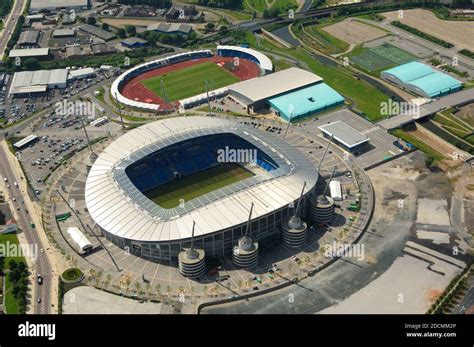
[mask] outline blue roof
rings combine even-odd
[[[417,88],[430,97],[435,97],[458,90],[462,87],[462,82],[446,74],[433,69],[429,66],[415,61],[395,67],[396,68],[389,69],[382,72],[383,73],[391,74],[407,85],[411,85]]]
[[[310,115],[311,114],[334,106],[344,102],[344,97],[342,96],[333,89],[324,83],[320,83],[297,90],[283,95],[268,99],[268,101],[271,107],[279,111],[281,117],[288,121],[288,120]]]
[[[437,96],[441,93],[448,92],[453,89],[457,89],[461,87],[462,82],[446,74],[438,72],[435,72],[431,74],[415,80],[409,81],[410,84],[414,85],[422,90],[431,97]]]
[[[393,75],[403,82],[408,82],[412,80],[417,79],[430,74],[434,72],[432,68],[427,65],[415,61],[405,64],[383,71],[384,73],[388,73]]]

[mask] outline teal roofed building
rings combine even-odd
[[[278,96],[267,99],[271,110],[286,121],[292,121],[309,116],[344,103],[344,97],[342,96],[333,89],[324,83],[322,82],[306,87]]]
[[[386,70],[381,73],[381,78],[395,84],[401,88],[412,92],[426,98],[436,98],[458,91],[463,88],[462,82],[444,73],[438,71],[425,64],[415,61]]]

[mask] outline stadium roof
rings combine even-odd
[[[297,90],[268,100],[271,106],[279,111],[281,116],[288,121],[302,116],[306,116],[343,102],[344,102],[344,97],[342,96],[333,89],[324,83],[319,83],[314,85]]]
[[[446,74],[433,69],[429,66],[416,61],[405,64],[386,70],[381,73],[382,77],[387,77],[418,94],[424,95],[424,97],[436,97],[444,93],[459,89],[462,87],[462,82]]]
[[[341,121],[336,121],[323,126],[318,127],[323,133],[330,137],[333,136],[335,140],[341,143],[348,148],[352,148],[356,146],[369,141],[369,138],[355,129],[345,123]]]
[[[292,67],[287,69],[263,76],[237,83],[229,87],[229,90],[237,93],[245,97],[252,103],[266,99],[304,87],[322,81],[322,78],[308,71],[298,68]]]
[[[9,56],[10,58],[14,58],[18,57],[22,58],[23,57],[32,57],[47,56],[49,53],[49,48],[31,48],[29,49],[14,49],[10,51]]]
[[[248,54],[256,58],[258,61],[261,68],[267,71],[273,71],[273,64],[271,60],[264,54],[260,52],[250,48],[235,46],[222,45],[218,45],[216,50],[229,50],[236,51]]]
[[[95,222],[106,231],[119,237],[134,240],[162,242],[190,238],[193,221],[196,221],[196,236],[211,234],[246,222],[250,205],[254,203],[253,219],[266,215],[299,198],[302,187],[305,181],[309,190],[315,186],[318,176],[316,168],[302,152],[278,138],[254,128],[232,121],[210,117],[194,116],[190,117],[174,117],[146,124],[127,133],[116,140],[101,153],[93,165],[87,178],[85,190],[85,199],[88,210]],[[184,205],[169,209],[163,209],[144,196],[131,182],[125,172],[127,166],[149,154],[178,142],[195,137],[223,133],[232,133],[245,139],[263,150],[280,166],[264,175],[256,175],[241,181],[188,201]]]
[[[30,11],[37,10],[47,9],[64,8],[87,7],[89,3],[89,0],[31,0]]]

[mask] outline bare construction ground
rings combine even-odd
[[[323,30],[335,37],[344,41],[350,44],[359,44],[373,40],[387,35],[387,33],[383,31],[368,25],[362,23],[349,18],[334,24],[324,27]]]
[[[474,22],[464,21],[456,21],[442,20],[436,17],[431,11],[418,9],[403,10],[403,18],[400,19],[398,11],[394,11],[383,13],[383,15],[393,21],[398,21],[431,35],[451,43],[459,48],[465,48],[470,50],[474,50],[474,40],[471,39],[474,34]]]

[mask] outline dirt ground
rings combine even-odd
[[[472,104],[469,104],[460,108],[459,112],[456,113],[456,117],[457,117],[466,122],[472,126],[474,126],[474,103],[470,103]]]
[[[381,37],[386,36],[386,33],[383,31],[357,21],[350,18],[344,20],[334,24],[324,27],[323,30],[327,32],[333,36],[346,42],[350,44],[358,44],[374,40]]]
[[[403,10],[403,18],[400,19],[398,11],[393,11],[384,13],[382,14],[391,20],[398,21],[431,35],[444,40],[453,44],[459,48],[466,48],[470,50],[474,50],[474,41],[472,37],[474,33],[474,21],[451,21],[438,19],[431,11],[418,9]]]

